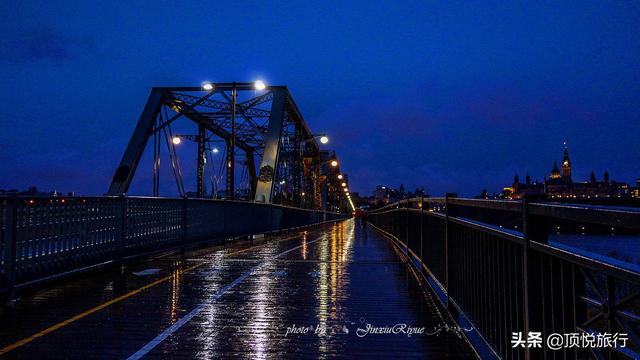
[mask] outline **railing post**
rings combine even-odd
[[[5,212],[5,227],[3,249],[3,260],[4,264],[3,268],[5,280],[9,291],[9,297],[14,298],[14,291],[16,283],[16,267],[17,263],[16,254],[17,228],[17,199],[15,195],[7,198],[7,206]]]
[[[454,212],[451,208],[450,202],[450,198],[458,197],[456,193],[445,193],[445,244],[444,248],[445,266],[445,284],[447,300],[447,309],[449,313],[454,314],[455,309],[451,305],[450,298],[449,273],[450,269],[449,252],[449,247],[451,235],[451,224],[450,217],[455,216]],[[457,316],[453,317],[457,320]]]
[[[410,234],[409,229],[410,225],[409,220],[409,200],[405,198],[405,204],[404,202],[405,210],[405,253],[410,259],[411,257],[409,253],[409,240],[410,242],[409,235]]]
[[[523,325],[524,337],[527,337],[530,331],[540,331],[544,333],[546,329],[540,328],[542,323],[541,319],[544,315],[537,312],[533,305],[541,302],[541,293],[538,289],[542,286],[540,277],[535,276],[540,272],[533,269],[538,270],[543,265],[538,257],[532,256],[530,245],[532,240],[544,243],[548,242],[547,226],[543,219],[536,218],[529,213],[530,202],[545,200],[545,195],[533,194],[525,194],[522,198],[522,218],[523,240],[522,258],[523,274]],[[531,359],[530,347],[525,349],[525,359]]]
[[[608,332],[612,334],[615,333],[616,325],[616,314],[617,310],[616,305],[616,290],[615,281],[612,276],[606,276],[606,304],[604,313],[607,319],[607,328]],[[618,359],[617,353],[613,347],[608,348],[608,359]]]
[[[424,216],[424,205],[425,207],[424,199],[424,195],[421,195],[420,210],[420,214],[419,218],[420,224],[420,251],[419,256],[421,264],[421,266],[424,267],[423,250],[423,244],[424,238],[423,234],[424,230],[423,228]],[[420,270],[421,275],[423,272],[423,268],[422,268]]]
[[[389,211],[392,217],[391,225],[392,225],[390,233],[392,234],[395,242],[397,243],[398,241],[397,236],[398,238],[398,233],[396,232],[397,224],[397,206],[391,206]]]
[[[188,228],[187,230],[188,220],[187,214],[188,210],[188,199],[185,195],[182,200],[182,217],[181,221],[182,225],[181,242],[181,247],[180,249],[181,255],[185,253],[187,243],[188,235]]]
[[[122,270],[125,254],[126,246],[126,236],[127,230],[126,213],[127,199],[125,195],[121,194],[118,198],[118,203],[116,211],[116,224],[117,228],[116,239],[117,243],[116,250],[116,259],[114,259],[119,265]]]

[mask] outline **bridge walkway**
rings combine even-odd
[[[452,332],[440,331],[434,335],[426,335],[442,327],[441,311],[432,296],[418,284],[387,241],[362,222],[347,220],[269,239],[236,242],[190,251],[183,255],[169,253],[128,266],[122,274],[114,269],[65,281],[23,296],[13,303],[2,307],[0,314],[0,358],[127,358],[134,359],[199,358],[352,358],[469,358],[474,356],[465,342]],[[379,330],[399,324],[414,328],[425,327],[425,334],[379,334],[365,331],[367,323]]]

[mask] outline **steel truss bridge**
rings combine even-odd
[[[274,203],[312,209],[326,209],[327,201],[332,210],[347,211],[350,204],[336,177],[340,172],[340,164],[330,165],[336,158],[335,154],[320,150],[315,135],[311,133],[288,89],[283,86],[270,86],[256,92],[254,83],[210,83],[205,87],[171,87],[153,88],[106,195],[116,196],[127,193],[146,148],[152,147],[153,197],[160,196],[161,154],[166,147],[168,162],[180,197],[188,195],[183,179],[183,170],[177,149],[182,141],[192,141],[196,143],[195,190],[189,197],[202,198],[222,198],[233,200],[237,198],[264,203]],[[175,131],[176,123],[185,121],[195,126],[194,134],[180,134]],[[212,166],[215,161],[213,151],[218,152],[217,141],[225,145],[217,176]],[[208,171],[212,190],[206,191]],[[224,187],[217,184],[224,176]]]
[[[640,213],[639,209],[560,204],[526,196],[522,201],[462,199],[450,194],[443,198],[411,198],[370,211],[366,219],[352,219],[347,177],[334,152],[321,151],[286,86],[271,86],[256,92],[252,83],[222,83],[196,87],[153,88],[105,196],[0,196],[0,358],[334,358],[571,359],[632,359],[640,357],[640,275],[637,267],[549,241],[555,231],[581,232],[585,229],[639,235]],[[624,334],[625,346],[568,346],[552,350],[549,346],[514,346],[513,340],[533,332],[581,335]],[[136,174],[149,170],[153,172],[151,196],[132,196],[129,191]],[[184,141],[195,143],[195,167],[186,166]],[[168,194],[160,177],[168,172],[178,194]],[[195,185],[183,181],[188,168],[195,174]],[[216,151],[222,155],[219,168],[212,167]],[[392,333],[401,323],[405,332]]]

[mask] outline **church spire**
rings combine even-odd
[[[560,172],[557,165],[557,161],[554,161],[554,164],[551,173],[550,178],[552,179],[556,179],[560,177]]]
[[[562,178],[566,180],[571,181],[571,163],[568,152],[568,149],[565,141],[565,145],[562,163]]]

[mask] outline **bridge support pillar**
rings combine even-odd
[[[274,182],[278,171],[277,166],[280,147],[280,143],[285,114],[286,98],[286,91],[283,89],[273,90],[273,98],[272,105],[267,132],[265,136],[265,148],[261,163],[254,201],[258,202],[271,203],[273,191]]]
[[[165,90],[154,88],[151,93],[141,115],[118,168],[113,178],[109,189],[106,195],[118,195],[127,193],[130,184],[144,150],[149,137],[152,132],[165,95]]]
[[[246,151],[246,156],[248,172],[249,179],[250,185],[250,189],[249,200],[254,199],[256,191],[257,181],[256,169],[255,165],[255,161],[254,150],[250,151]]]
[[[525,336],[531,331],[541,332],[545,333],[544,324],[544,315],[538,305],[544,302],[544,294],[539,291],[544,286],[543,272],[548,274],[551,270],[543,260],[541,255],[531,251],[530,246],[531,241],[546,243],[548,242],[547,225],[545,219],[531,215],[529,211],[531,202],[544,200],[545,196],[535,195],[524,195],[522,199],[522,214],[523,244],[522,255],[523,277],[523,332]],[[531,352],[530,348],[525,348],[525,359],[531,359]]]
[[[206,131],[205,127],[201,124],[198,125],[197,146],[197,170],[196,174],[197,178],[196,191],[198,198],[203,198],[205,194],[205,185],[204,176],[206,156],[205,152],[206,136]]]
[[[234,146],[232,141],[229,138],[226,142],[226,149],[227,147],[226,156],[226,160],[225,164],[226,172],[226,198],[233,200],[235,196],[235,173],[234,150]]]

